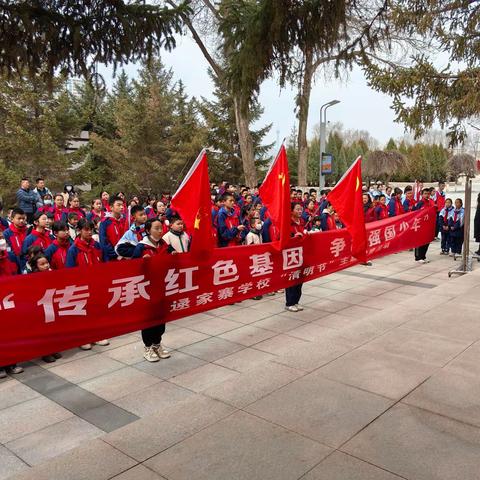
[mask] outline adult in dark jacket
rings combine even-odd
[[[477,197],[477,206],[475,215],[474,220],[474,235],[475,241],[479,243],[480,244],[480,192]],[[480,245],[479,246],[479,247],[475,253],[476,255],[480,255]]]
[[[27,221],[30,225],[33,221],[33,216],[36,211],[37,207],[42,205],[41,198],[37,193],[30,189],[30,183],[28,179],[22,178],[20,188],[16,191],[17,206],[24,211],[27,217]]]

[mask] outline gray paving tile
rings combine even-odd
[[[301,480],[400,480],[402,477],[395,475],[368,463],[362,461],[339,451],[335,451],[304,476]]]
[[[29,468],[28,465],[15,455],[4,447],[0,445],[0,480],[3,480],[13,475]]]
[[[96,426],[106,432],[110,432],[136,421],[139,417],[111,403],[103,403],[105,404],[83,411],[77,415],[83,419]]]
[[[404,399],[402,401],[408,404],[422,408],[441,415],[480,427],[480,381],[477,377],[460,375],[447,370],[442,370],[429,379]]]
[[[134,392],[116,400],[112,403],[140,417],[144,417],[158,411],[161,411],[168,407],[195,395],[193,392],[167,382],[162,382],[153,385],[142,390]]]
[[[327,378],[360,388],[392,399],[399,399],[415,388],[437,370],[435,366],[421,363],[410,359],[402,358],[382,352],[370,351],[361,348],[348,353],[318,370],[319,373]]]
[[[191,329],[205,334],[215,336],[238,328],[243,326],[243,324],[229,320],[219,317],[210,317],[204,320],[198,321],[191,325]]]
[[[167,379],[181,374],[198,367],[206,364],[206,362],[196,357],[191,356],[178,351],[174,351],[169,359],[164,359],[159,362],[151,363],[144,360],[132,366],[135,368],[162,379]]]
[[[259,320],[251,325],[273,331],[279,333],[284,333],[295,328],[305,324],[302,320],[297,319],[278,314],[272,316],[265,319]]]
[[[442,336],[400,327],[388,332],[381,336],[369,342],[366,348],[372,350],[381,351],[437,366],[442,366],[468,347],[471,342],[449,339]]]
[[[25,385],[13,379],[8,380],[0,383],[0,410],[1,410],[34,398],[39,396],[39,393]]]
[[[202,366],[172,378],[169,381],[175,384],[193,391],[196,392],[200,392],[211,386],[222,382],[235,376],[239,376],[238,372],[225,368],[219,365],[211,364],[206,364]]]
[[[276,333],[269,330],[250,325],[243,325],[241,327],[219,335],[219,337],[232,342],[248,347],[267,339],[272,337],[276,335]]]
[[[125,345],[106,351],[103,355],[123,363],[127,365],[132,365],[139,362],[143,359],[144,346],[143,342],[137,340],[137,341],[129,343]]]
[[[337,447],[346,441],[363,428],[375,418],[391,406],[393,402],[385,398],[325,379],[315,372],[289,384],[246,408],[247,411],[285,427],[293,431],[333,447]]]
[[[165,480],[165,478],[154,472],[150,469],[141,464],[140,464],[112,478],[112,480]]]
[[[146,465],[170,479],[179,480],[189,480],[193,478],[200,480],[225,480],[242,480],[246,478],[264,480],[289,480],[298,478],[331,451],[327,447],[243,412],[238,412],[228,418],[221,421],[147,461]]]
[[[50,368],[49,371],[73,383],[77,384],[100,375],[105,374],[124,367],[124,364],[102,355],[93,355],[58,366]]]
[[[216,337],[213,337],[206,339],[189,346],[183,347],[181,350],[182,352],[196,357],[208,362],[212,362],[244,348],[242,345]]]
[[[332,332],[332,328],[322,326],[314,322],[310,323],[307,323],[303,325],[289,331],[288,334],[290,336],[302,339],[310,342],[320,340],[329,336]]]
[[[139,391],[161,381],[158,377],[153,376],[134,368],[129,367],[124,368],[89,380],[80,384],[82,388],[108,401],[112,401],[125,396],[131,393]]]
[[[449,363],[445,368],[447,370],[452,372],[461,374],[467,376],[480,377],[480,343],[477,342],[468,348]]]
[[[261,342],[255,345],[256,349],[270,353],[274,355],[278,355],[284,353],[293,348],[301,348],[307,345],[310,342],[300,339],[284,334],[280,334],[276,336]]]
[[[342,447],[343,450],[359,458],[409,479],[434,480],[477,480],[480,469],[480,431],[476,428],[409,406],[398,404],[379,418]]]
[[[46,463],[36,466],[28,471],[15,476],[13,480],[107,480],[114,476],[135,466],[136,462],[132,459],[99,439],[96,439],[83,446],[69,451],[53,459]]]
[[[244,324],[249,324],[267,317],[271,316],[271,313],[249,307],[247,308],[242,308],[224,315],[222,316],[229,320],[237,322]]]
[[[162,341],[168,348],[173,349],[177,349],[188,346],[209,338],[209,335],[208,335],[185,328],[179,328],[172,330],[168,329],[162,339]]]
[[[114,447],[139,461],[143,461],[157,454],[171,446],[183,440],[194,433],[209,425],[214,423],[232,413],[236,409],[221,402],[199,395],[195,396],[179,402],[149,416],[106,435],[103,439]]]
[[[6,444],[7,448],[13,452],[30,465],[35,465],[53,458],[67,451],[102,435],[103,431],[84,421],[77,417],[73,417],[17,439]]]
[[[244,372],[276,358],[276,356],[253,348],[246,348],[215,361],[214,363],[239,372]]]
[[[202,394],[215,398],[238,408],[241,408],[261,398],[275,390],[305,374],[298,370],[275,363],[267,362],[248,371],[204,390]]]
[[[13,406],[0,411],[0,443],[4,444],[15,439],[36,431],[73,416],[73,414],[55,403],[44,397],[39,397]]]

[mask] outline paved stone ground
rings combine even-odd
[[[28,365],[24,374],[0,382],[0,478],[64,480],[68,479],[169,480],[216,479],[392,480],[397,479],[466,480],[480,478],[480,295],[480,269],[466,276],[448,279],[446,272],[454,266],[453,259],[439,256],[439,243],[431,244],[430,265],[416,265],[411,251],[376,260],[373,267],[360,266],[304,284],[303,313],[285,312],[283,295],[245,302],[181,320],[168,325],[164,343],[174,350],[171,358],[152,365],[142,360],[142,346],[137,332],[114,339],[109,347],[96,347],[91,351],[70,350],[53,367],[36,360]]]

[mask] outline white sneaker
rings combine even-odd
[[[85,345],[81,345],[79,348],[83,350],[91,350],[92,348],[92,344],[83,344]]]
[[[425,264],[429,263],[429,261],[425,259],[421,259],[420,261],[419,259],[419,263]]]
[[[149,362],[158,362],[160,359],[152,345],[150,348],[145,346],[144,348],[144,352],[143,357]]]
[[[304,309],[301,305],[297,304],[295,306],[297,307],[298,311],[303,311]]]
[[[155,345],[155,343],[152,347],[159,358],[164,359],[169,358],[171,355],[169,351],[161,344]]]
[[[299,310],[300,309],[296,306],[294,305],[292,306],[287,306],[284,308],[288,311],[293,312],[298,312]]]
[[[107,346],[111,344],[110,343],[108,339],[103,339],[105,340],[102,340],[95,342],[95,345],[103,346]]]

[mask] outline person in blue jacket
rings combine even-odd
[[[455,208],[450,211],[448,220],[449,230],[449,236],[451,253],[449,255],[461,255],[464,238],[464,214],[463,201],[458,198],[455,201]]]

